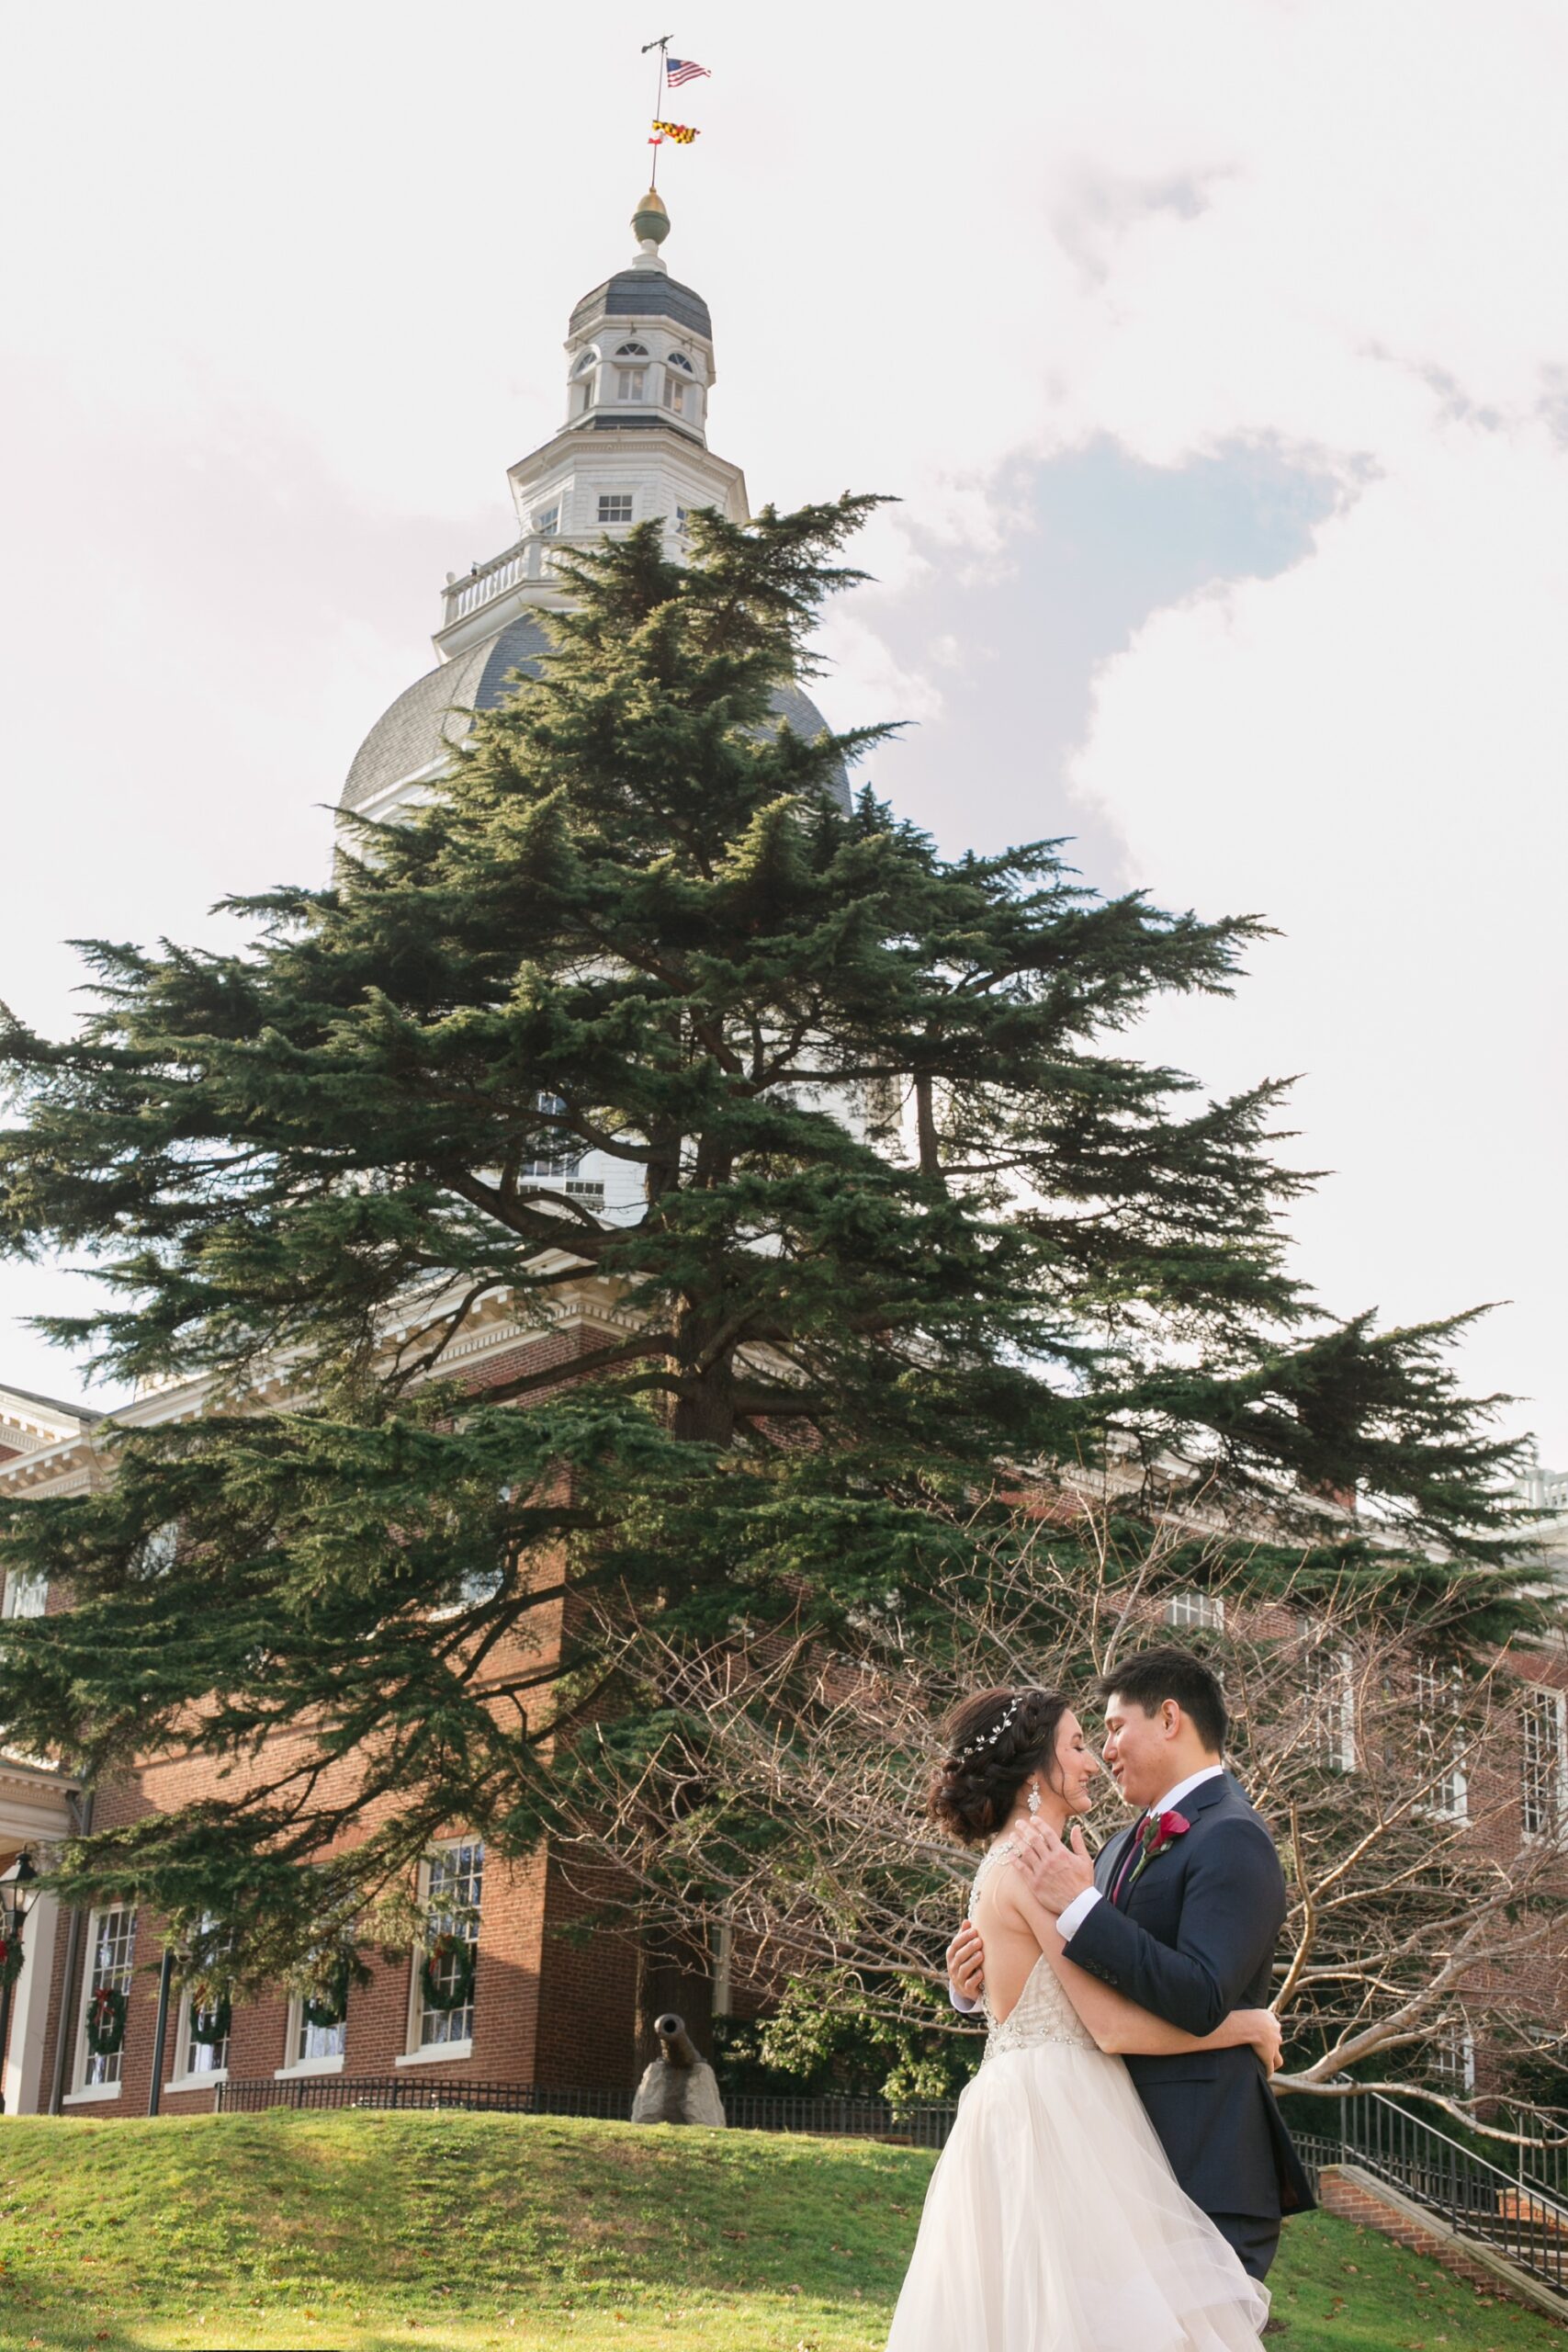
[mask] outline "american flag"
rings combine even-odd
[[[666,72],[667,84],[671,87],[677,87],[693,79],[701,77],[711,78],[709,70],[692,61],[667,58]]]

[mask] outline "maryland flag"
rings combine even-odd
[[[655,119],[652,124],[654,133],[681,144],[692,143],[699,134],[698,129]]]

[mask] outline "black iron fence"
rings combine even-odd
[[[252,2112],[268,2109],[454,2110],[583,2117],[623,2121],[630,2120],[633,2098],[631,2090],[554,2089],[501,2082],[430,2080],[410,2072],[380,2076],[303,2076],[293,2079],[229,2082],[215,2086],[217,2108],[223,2112]],[[957,2109],[955,2104],[928,2105],[899,2111],[877,2100],[797,2098],[743,2094],[725,2098],[726,2115],[732,2128],[829,2136],[874,2138],[937,2150],[944,2144]]]

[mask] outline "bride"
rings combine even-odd
[[[1269,2010],[1236,2011],[1202,2041],[1165,2024],[1067,1960],[1055,1922],[1009,1860],[1017,1826],[1031,1816],[1064,1834],[1068,1816],[1088,1813],[1098,1764],[1065,1697],[1030,1689],[983,1692],[956,1712],[930,1796],[931,1815],[965,1845],[987,1844],[972,1888],[969,1917],[984,1937],[988,2035],[983,2064],[962,2095],[953,2132],[929,2187],[916,2246],[893,2320],[890,2352],[1254,2352],[1269,2301],[1211,2221],[1180,2188],[1118,2052],[1166,2054],[1255,2043],[1270,2071],[1279,2063],[1280,2027]]]

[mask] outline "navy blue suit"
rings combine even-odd
[[[1233,2008],[1267,2006],[1271,1995],[1273,1953],[1287,1908],[1282,1872],[1270,1834],[1235,1781],[1224,1773],[1190,1791],[1176,1808],[1191,1826],[1110,1899],[1134,1832],[1132,1826],[1109,1842],[1095,1866],[1101,1894],[1066,1948],[1071,1960],[1159,2018],[1201,2038],[1214,2030]],[[1254,2277],[1264,2277],[1277,2247],[1282,2212],[1309,2210],[1315,2201],[1256,2051],[1249,2046],[1167,2057],[1130,2055],[1128,2071],[1183,2188],[1215,2222]]]

